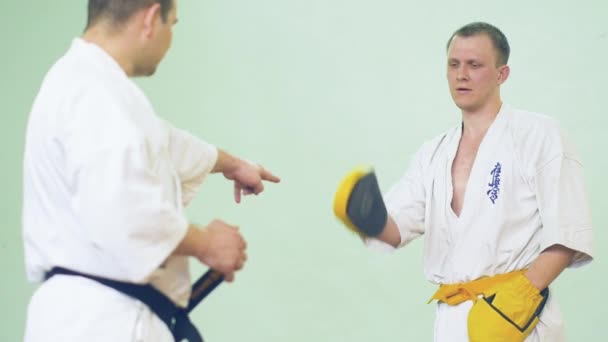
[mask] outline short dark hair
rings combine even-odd
[[[446,49],[448,49],[452,41],[455,36],[465,37],[469,37],[481,34],[486,34],[491,40],[497,52],[498,56],[497,64],[502,65],[506,65],[508,61],[510,53],[510,47],[506,37],[498,28],[490,24],[483,22],[473,22],[462,27],[455,31],[450,38],[447,43]]]
[[[160,12],[162,20],[166,21],[169,13],[173,7],[175,1],[171,0],[88,0],[88,11],[87,28],[88,28],[95,24],[99,19],[104,18],[111,20],[114,24],[119,25],[125,23],[133,14],[139,10],[153,5],[159,2],[161,10]]]

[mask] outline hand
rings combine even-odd
[[[234,273],[243,268],[244,264],[247,259],[247,255],[245,253],[246,243],[240,233],[237,226],[230,225],[220,220],[214,220],[201,231],[203,236],[204,245],[200,248],[200,252],[197,256],[200,261],[215,270],[223,274],[226,281],[231,282],[234,280]]]
[[[234,168],[224,171],[223,173],[226,178],[234,181],[234,198],[236,203],[240,203],[242,195],[259,194],[265,189],[262,181],[269,181],[275,183],[281,182],[279,178],[270,172],[262,167],[261,165],[242,160],[239,160]]]

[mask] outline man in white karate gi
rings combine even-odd
[[[488,23],[472,23],[457,30],[449,40],[447,48],[447,77],[451,95],[462,114],[462,123],[423,145],[415,155],[407,172],[381,199],[373,172],[357,171],[348,176],[336,195],[336,214],[350,227],[362,235],[369,246],[393,250],[424,234],[424,272],[427,280],[441,286],[433,298],[437,303],[434,337],[436,342],[565,341],[563,323],[555,298],[548,288],[565,268],[580,266],[592,261],[592,228],[589,208],[583,182],[582,164],[555,120],[547,116],[516,109],[502,102],[499,89],[509,76],[508,60],[510,49],[506,38],[500,30]]]
[[[241,195],[258,194],[264,189],[262,181],[279,182],[278,178],[260,166],[240,159],[172,126],[158,117],[144,93],[130,78],[152,75],[171,44],[173,26],[177,21],[177,0],[89,0],[88,5],[88,25],[82,37],[74,39],[70,48],[50,69],[33,104],[27,129],[24,163],[23,229],[27,278],[34,282],[43,282],[33,295],[29,304],[25,340],[29,342],[110,341],[173,341],[172,330],[149,306],[131,296],[90,278],[91,276],[127,284],[149,285],[172,305],[183,307],[189,303],[191,281],[187,257],[193,257],[223,275],[225,280],[232,281],[246,260],[246,244],[237,227],[216,219],[204,227],[188,222],[184,210],[207,175],[211,173],[221,173],[234,183],[234,198],[239,203]],[[77,274],[70,274],[49,272],[58,267]]]

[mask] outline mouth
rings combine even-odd
[[[455,89],[457,93],[462,94],[466,94],[472,92],[472,89],[463,87],[459,87]]]

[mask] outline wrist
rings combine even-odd
[[[530,283],[533,286],[540,291],[541,291],[548,286],[541,281],[541,280],[534,276],[534,274],[529,271],[525,273],[525,277]]]
[[[207,252],[209,251],[208,244],[207,232],[205,228],[203,227],[197,227],[196,230],[196,242],[197,240],[196,246],[195,257],[200,260],[204,260],[207,256]]]
[[[218,149],[218,156],[216,164],[214,167],[212,172],[221,172],[226,175],[226,174],[230,174],[234,172],[238,167],[240,163],[240,159],[223,150]]]

